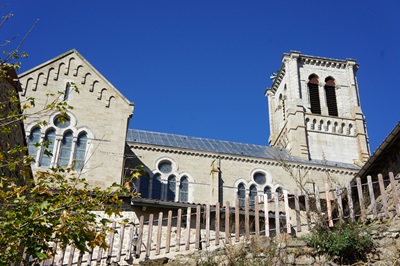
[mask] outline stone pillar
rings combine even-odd
[[[303,106],[299,105],[294,108],[288,109],[288,120],[286,128],[288,142],[289,144],[287,148],[292,155],[297,156],[308,161],[309,157],[309,149],[307,141],[307,135],[305,121],[304,111]]]
[[[217,159],[213,160],[211,164],[210,178],[211,190],[210,204],[214,204],[218,202],[219,202],[220,197],[219,193],[220,191],[219,187],[220,167],[220,162],[218,157]],[[222,202],[219,203],[223,204]]]

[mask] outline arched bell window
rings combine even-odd
[[[311,108],[311,112],[314,114],[321,114],[321,110],[319,92],[319,82],[318,77],[314,74],[309,77],[308,87],[309,91],[309,96]]]
[[[326,98],[327,108],[328,106],[328,112],[329,116],[338,116],[337,99],[336,100],[335,84],[334,80],[332,77],[328,77],[325,81],[325,86],[324,86]]]

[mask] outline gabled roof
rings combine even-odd
[[[265,146],[226,141],[204,138],[195,137],[164,133],[132,129],[128,129],[127,139],[126,140],[128,144],[142,144],[159,146],[191,150],[224,154],[243,156],[273,160],[282,160],[295,163],[312,164],[322,166],[344,168],[357,170],[359,167],[353,164],[349,164],[336,162],[324,162],[317,160],[308,161],[290,155],[286,149]]]
[[[21,78],[31,73],[39,70],[53,63],[73,54],[80,58],[87,66],[92,71],[100,78],[111,88],[127,103],[133,107],[134,103],[130,101],[113,85],[94,67],[75,49],[72,49],[68,51],[35,67],[26,71],[18,76]]]

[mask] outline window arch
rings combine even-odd
[[[332,77],[328,77],[327,79],[326,77],[325,83],[324,90],[325,88],[326,101],[328,109],[328,112],[329,116],[338,116],[337,100],[336,99],[335,84],[334,80]]]
[[[320,100],[319,93],[319,83],[318,76],[314,74],[309,77],[308,87],[309,91],[309,96],[311,108],[311,112],[314,114],[321,114]]]
[[[272,197],[272,191],[270,186],[265,186],[264,189],[264,194],[267,194],[268,199],[271,199]]]
[[[175,200],[176,190],[176,177],[173,175],[172,175],[168,177],[167,192],[167,200],[171,200],[173,201]]]
[[[76,142],[75,155],[74,153],[75,168],[80,170],[83,169],[85,162],[86,153],[87,143],[88,140],[86,132],[84,132],[79,134]]]
[[[73,135],[71,131],[67,131],[64,135],[61,144],[61,149],[60,153],[59,160],[58,164],[61,166],[66,166],[70,164],[70,160],[72,148],[73,140]]]
[[[189,184],[187,176],[183,176],[181,179],[180,183],[179,200],[184,202],[188,202],[188,200]]]
[[[238,196],[239,201],[239,205],[240,207],[244,207],[245,205],[246,192],[246,188],[244,184],[242,183],[241,182],[238,186],[237,196]]]
[[[40,142],[41,136],[41,132],[40,128],[36,127],[35,128],[31,130],[28,141],[28,152],[36,161],[37,154],[39,149],[40,148],[35,145],[38,144]],[[33,161],[32,163],[34,163]]]
[[[42,149],[40,163],[41,166],[49,167],[51,165],[52,159],[54,155],[54,151],[56,133],[54,129],[51,129],[46,132],[44,140],[46,143],[47,147],[42,147]],[[48,153],[49,151],[50,153],[50,154]]]

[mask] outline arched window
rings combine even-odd
[[[188,178],[185,176],[183,176],[180,182],[179,201],[188,202],[188,195],[189,185]]]
[[[42,152],[40,161],[40,165],[45,167],[49,167],[54,154],[53,155],[54,145],[55,141],[56,133],[54,129],[50,129],[46,134],[44,140],[46,145],[42,147]],[[46,146],[47,144],[47,148]]]
[[[239,205],[240,207],[244,207],[245,206],[246,190],[245,185],[242,183],[241,182],[238,186],[238,189],[237,193],[239,201]]]
[[[148,176],[142,176],[138,179],[140,180],[139,185],[139,191],[141,195],[142,198],[148,198],[149,194],[148,192],[149,188],[149,180]]]
[[[175,201],[176,189],[176,177],[173,175],[172,175],[168,177],[167,195],[167,200]]]
[[[321,114],[320,100],[319,95],[319,84],[318,77],[315,75],[311,75],[309,78],[308,86],[309,90],[310,102],[311,108],[311,112],[314,114]]]
[[[325,81],[326,83],[324,87],[325,88],[326,100],[328,111],[329,116],[338,116],[338,112],[336,96],[335,89],[335,83],[333,79],[334,78],[328,77]]]
[[[71,152],[72,150],[73,136],[71,131],[69,131],[64,134],[61,144],[61,150],[59,160],[59,166],[64,166],[69,165],[70,161]]]
[[[161,199],[161,195],[162,185],[161,178],[160,174],[156,174],[153,178],[152,189],[152,198],[155,199]]]
[[[257,193],[257,189],[256,185],[251,185],[250,188],[250,208],[254,208],[255,206],[255,200],[258,200],[256,199]]]
[[[74,157],[75,163],[75,169],[79,170],[83,169],[85,161],[86,154],[87,140],[87,134],[85,133],[80,133],[77,139],[75,153]]]
[[[37,128],[37,127],[32,130],[31,131],[28,142],[28,151],[31,156],[33,156],[34,159],[36,159],[39,147],[34,146],[40,142],[41,134],[40,128]]]
[[[267,194],[268,199],[271,199],[272,197],[272,192],[270,187],[269,186],[265,186],[264,189],[264,194]]]

